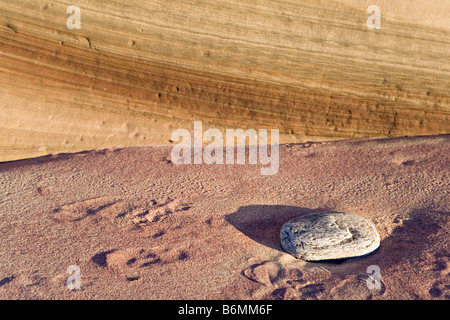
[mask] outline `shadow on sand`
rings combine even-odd
[[[412,261],[421,257],[424,251],[435,243],[438,238],[432,236],[439,232],[446,224],[450,218],[450,213],[431,210],[427,208],[422,208],[411,211],[408,218],[401,223],[395,221],[391,222],[398,225],[394,228],[393,232],[382,240],[379,248],[374,252],[364,256],[348,259],[344,259],[321,261],[321,263],[326,263],[339,264],[346,261],[353,261],[360,258],[367,257],[366,263],[378,265],[384,269],[403,261]],[[225,216],[225,220],[248,237],[262,245],[269,247],[284,253],[280,245],[280,231],[283,224],[292,219],[298,217],[311,213],[322,213],[329,212],[334,210],[327,208],[319,208],[315,209],[291,206],[273,205],[253,205],[240,207],[238,211]]]

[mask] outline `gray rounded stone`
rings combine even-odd
[[[305,260],[313,261],[339,259],[355,257],[369,254],[378,248],[380,244],[380,237],[373,223],[366,219],[357,215],[341,212],[330,212],[328,213],[313,213],[291,220],[284,224],[280,231],[281,245],[284,250],[297,258],[301,258]]]

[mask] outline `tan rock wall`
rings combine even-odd
[[[450,14],[448,1],[407,1],[403,2],[381,1],[237,1],[129,1],[125,3],[114,1],[0,1],[0,161],[10,160],[47,154],[126,145],[167,144],[174,129],[192,128],[193,120],[204,120],[204,128],[279,128],[281,143],[358,138],[450,133],[450,27],[447,19]],[[366,25],[368,4],[377,4],[381,10],[381,29],[369,30]],[[68,5],[77,4],[81,9],[81,29],[69,30],[66,25]]]

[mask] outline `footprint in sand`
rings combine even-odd
[[[138,207],[128,212],[123,212],[118,215],[118,218],[121,218],[131,223],[138,228],[143,225],[147,225],[153,223],[162,221],[166,219],[171,215],[178,212],[186,211],[190,209],[190,204],[183,203],[179,200],[166,199],[161,201],[152,200],[152,204],[148,206]]]
[[[406,167],[413,166],[421,163],[437,154],[437,151],[433,151],[428,153],[420,154],[414,154],[405,150],[400,150],[396,151],[390,152],[388,158],[391,163],[397,166]]]
[[[277,300],[306,300],[329,299],[356,299],[369,300],[381,298],[385,293],[386,287],[383,281],[381,280],[379,289],[369,289],[367,285],[368,274],[354,275],[347,276],[343,279],[322,267],[309,267],[307,268],[303,265],[299,265],[287,255],[283,255],[273,260],[263,261],[252,264],[240,272],[244,277],[258,285],[251,294],[252,299]],[[257,262],[252,259],[248,261]],[[438,289],[434,292],[438,294]]]
[[[53,210],[54,218],[59,221],[80,221],[93,216],[100,217],[107,217],[112,215],[116,212],[122,210],[124,203],[120,199],[112,197],[100,197],[96,198],[92,198],[84,201],[74,202],[58,207]]]
[[[435,258],[433,271],[438,273],[440,279],[434,283],[428,292],[432,298],[439,299],[443,299],[450,300],[450,252],[442,251],[435,254]]]
[[[437,252],[434,256],[435,258],[433,271],[438,271],[441,277],[446,277],[450,275],[450,253],[449,253],[445,251],[439,251],[441,252]]]
[[[260,263],[254,264],[247,268],[242,271],[242,274],[248,279],[255,282],[262,284],[266,286],[273,286],[281,275],[282,271],[283,271],[281,266],[279,263],[272,261],[265,261]]]
[[[260,285],[252,293],[252,299],[285,300],[305,300],[318,299],[326,290],[326,286],[322,279],[328,278],[330,274],[321,270],[316,270],[306,271],[293,267],[284,267],[282,263],[275,261],[264,261],[250,265],[240,273],[249,280]],[[317,273],[323,273],[321,276]]]
[[[350,299],[355,300],[373,300],[378,299],[384,295],[386,291],[386,287],[383,281],[381,279],[379,283],[380,284],[379,288],[369,289],[367,284],[368,278],[370,281],[370,275],[366,274],[360,274],[356,275],[349,275],[347,276],[333,287],[330,290],[330,298],[338,300],[346,300]]]
[[[0,287],[4,286],[14,281],[17,286],[21,286],[25,288],[36,287],[43,287],[47,285],[48,281],[47,277],[43,275],[43,273],[39,270],[26,270],[24,271],[12,276],[6,277],[0,280]]]
[[[5,277],[4,278],[0,280],[0,287],[1,287],[8,284],[9,283],[13,282],[16,278],[16,277],[17,276],[14,275]]]
[[[164,220],[170,215],[176,212],[185,211],[190,209],[190,205],[184,203],[179,200],[165,199],[161,201],[157,201],[153,199],[149,201],[137,199],[133,199],[129,201],[125,201],[117,197],[98,197],[82,201],[74,202],[58,207],[53,210],[53,217],[59,221],[67,221],[78,222],[89,218],[100,219],[105,219],[119,223],[131,224],[137,227],[147,224]]]
[[[92,261],[99,266],[107,268],[113,272],[120,275],[124,275],[128,281],[133,281],[138,280],[154,267],[159,265],[163,265],[179,261],[183,261],[189,259],[190,255],[188,251],[184,249],[162,249],[157,247],[155,248],[131,248],[116,250],[111,250],[98,253],[92,257]]]
[[[429,293],[432,298],[450,300],[450,277],[447,276],[446,278],[438,281],[433,284],[429,291]]]

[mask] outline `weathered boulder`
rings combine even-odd
[[[281,244],[282,248],[287,252],[298,258],[310,261],[350,258],[369,254],[378,248],[380,244],[380,237],[373,223],[366,219],[357,215],[341,212],[330,212],[328,213],[313,213],[291,220],[284,224],[280,232]]]

